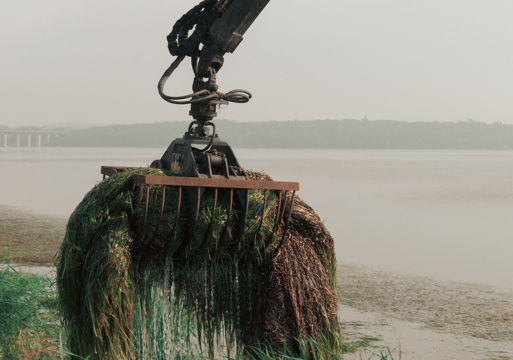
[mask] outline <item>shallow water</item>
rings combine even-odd
[[[256,150],[240,149],[235,151],[243,167],[264,170],[276,180],[301,182],[301,189],[298,194],[317,211],[334,237],[339,261],[382,268],[399,272],[446,278],[454,280],[500,285],[513,289],[513,240],[513,151],[421,151],[357,150]],[[0,205],[9,205],[39,213],[67,217],[89,189],[101,178],[100,165],[146,166],[153,160],[159,158],[165,149],[19,148],[0,148]]]

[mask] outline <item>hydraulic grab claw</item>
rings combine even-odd
[[[227,219],[218,241],[222,245],[230,238],[234,250],[244,234],[249,204],[249,189],[264,189],[264,210],[266,205],[268,191],[276,191],[278,200],[273,233],[266,241],[268,244],[282,221],[286,219],[284,237],[295,197],[295,191],[299,190],[299,183],[250,180],[238,161],[229,144],[221,140],[212,121],[217,115],[216,110],[217,106],[231,102],[242,103],[249,101],[252,95],[246,90],[235,90],[225,93],[219,92],[216,82],[218,73],[223,65],[225,53],[234,51],[243,39],[243,35],[270,0],[205,0],[190,10],[177,21],[167,39],[170,53],[177,57],[163,75],[158,84],[159,95],[165,100],[174,104],[190,104],[191,108],[189,113],[194,119],[184,136],[173,141],[160,159],[152,162],[151,167],[164,169],[175,176],[150,176],[134,175],[133,179],[139,190],[139,206],[145,189],[149,192],[149,185],[160,185],[164,187],[160,218],[157,227],[157,232],[160,225],[164,206],[166,186],[174,186],[179,188],[179,197],[176,205],[177,213],[171,236],[174,236],[180,212],[183,188],[187,191],[189,202],[188,224],[184,238],[173,257],[179,258],[184,256],[192,241],[198,221],[202,195],[207,191],[214,191],[213,215],[215,214],[219,189],[229,189],[230,199]],[[191,58],[194,77],[192,94],[183,96],[169,96],[164,93],[164,84],[187,55]],[[234,207],[238,211],[239,218],[237,229],[231,229],[229,225]],[[119,167],[101,167],[104,176],[124,169]],[[205,246],[211,233],[213,216],[200,248]],[[287,203],[287,191],[294,191],[289,205]],[[254,239],[256,243],[264,216],[262,214],[258,232]],[[148,194],[145,206],[145,225],[148,206]],[[286,207],[290,211],[285,215]],[[144,234],[144,225],[140,232]],[[209,126],[213,131],[210,135]]]

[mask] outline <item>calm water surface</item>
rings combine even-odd
[[[335,238],[338,261],[376,267],[394,271],[480,283],[500,285],[513,289],[513,151],[419,151],[349,150],[256,150],[240,149],[235,151],[243,167],[264,170],[276,180],[301,182],[299,195],[317,211]],[[153,160],[159,158],[165,149],[20,148],[1,148],[0,153],[0,205],[9,205],[40,213],[67,217],[89,189],[101,179],[100,165],[146,166]]]

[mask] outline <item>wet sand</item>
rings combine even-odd
[[[41,215],[21,210],[14,207],[4,206],[0,206],[0,243],[1,259],[5,257],[5,261],[9,262],[42,265],[54,265],[54,257],[64,237],[67,218],[54,216]]]
[[[401,352],[401,359],[513,359],[513,294],[510,290],[484,285],[459,283],[407,274],[398,274],[352,265],[343,265],[339,267],[338,289],[340,308],[339,313],[345,339],[350,341],[367,337],[381,339],[370,344],[379,348],[369,348],[362,352],[362,359],[368,359],[373,351],[378,353],[388,347],[393,355],[394,359],[398,359]],[[346,359],[360,359],[360,353],[346,355]]]
[[[352,341],[367,338],[380,339],[371,342],[370,346],[360,352],[345,355],[346,360],[376,358],[372,353],[387,353],[389,348],[394,359],[459,359],[463,360],[500,359],[513,359],[513,293],[509,290],[490,286],[446,281],[408,274],[397,274],[359,266],[346,264],[339,266],[338,287],[340,309],[339,313],[345,341]],[[64,236],[67,218],[39,215],[0,205],[0,246],[10,255],[7,259],[13,262],[37,265],[18,268],[23,271],[48,274],[54,268],[40,265],[53,265],[55,255]]]
[[[339,314],[342,320],[342,326],[345,331],[344,338],[348,340],[358,340],[365,336],[380,339],[379,341],[372,341],[370,346],[354,353],[344,355],[344,360],[354,360],[366,359],[376,360],[381,358],[377,354],[393,354],[386,359],[423,360],[445,360],[449,359],[460,360],[480,360],[503,359],[513,359],[513,344],[509,342],[499,342],[441,332],[428,329],[423,323],[415,323],[398,320],[376,312],[361,312],[351,307],[341,306]]]

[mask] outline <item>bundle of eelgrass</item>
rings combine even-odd
[[[283,226],[273,236],[277,197],[269,192],[264,203],[264,191],[251,190],[246,228],[239,243],[230,236],[218,243],[226,223],[229,195],[219,190],[217,206],[213,215],[213,196],[207,191],[202,197],[200,214],[193,240],[182,259],[173,259],[173,255],[180,246],[187,226],[187,198],[183,199],[176,231],[172,231],[176,216],[177,190],[169,187],[165,193],[164,217],[158,225],[163,195],[161,186],[150,186],[147,218],[144,224],[144,207],[136,208],[137,199],[131,178],[133,174],[166,175],[162,170],[146,168],[121,172],[99,183],[85,197],[70,217],[65,238],[58,256],[58,284],[61,314],[68,333],[68,345],[71,352],[92,359],[165,359],[206,353],[212,358],[223,344],[227,353],[234,349],[240,353],[255,346],[270,346],[278,351],[286,347],[295,354],[307,341],[316,340],[324,349],[335,353],[339,352],[339,335],[334,288],[336,277],[333,240],[314,211],[300,200],[295,202],[288,234],[282,242]],[[235,209],[228,224],[234,232],[241,225]],[[252,179],[269,179],[265,174],[248,172]],[[212,215],[215,219],[209,235],[205,237]],[[259,228],[262,210],[265,220]]]

